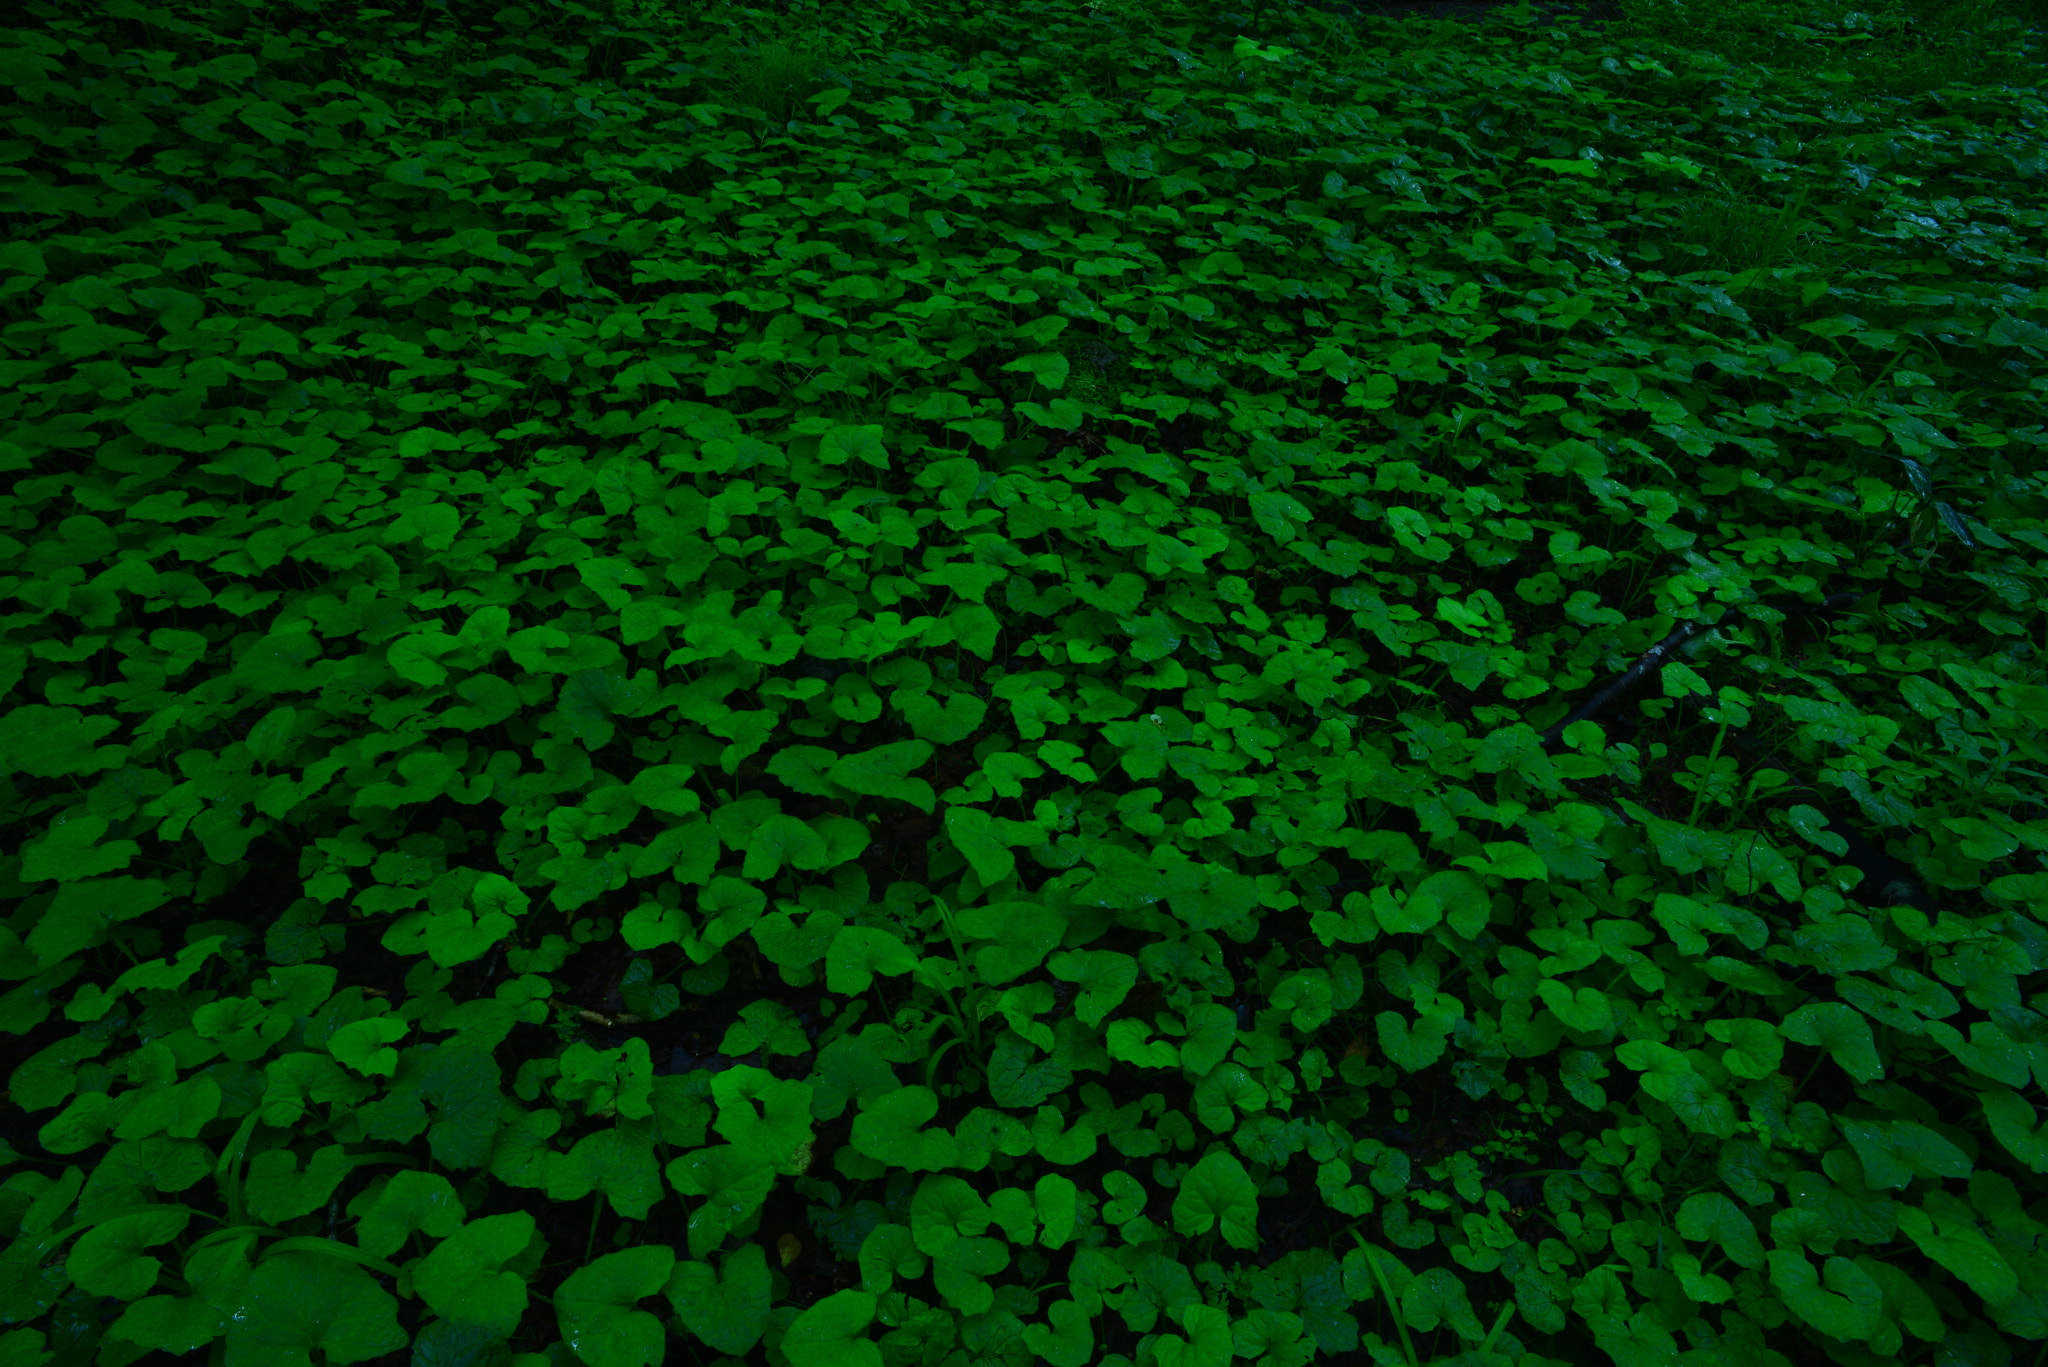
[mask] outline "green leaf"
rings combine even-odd
[[[700,1148],[671,1161],[664,1171],[668,1181],[681,1195],[709,1197],[706,1204],[691,1213],[687,1226],[690,1257],[701,1261],[759,1209],[774,1186],[775,1171],[756,1150],[728,1144]]]
[[[513,1354],[504,1339],[478,1327],[458,1324],[445,1319],[430,1319],[421,1325],[414,1341],[409,1367],[512,1367]]]
[[[416,1229],[435,1239],[443,1239],[460,1229],[467,1215],[453,1185],[440,1174],[408,1169],[394,1174],[375,1195],[366,1211],[362,1212],[354,1234],[358,1247],[378,1258],[387,1258],[403,1247],[408,1236]]]
[[[2048,1125],[2036,1126],[2037,1114],[2032,1105],[2014,1092],[1996,1088],[1983,1091],[1980,1095],[1985,1115],[1992,1133],[2005,1148],[2036,1174],[2048,1174]]]
[[[552,1297],[565,1343],[589,1367],[657,1367],[664,1359],[665,1330],[657,1315],[635,1308],[638,1301],[661,1292],[671,1277],[677,1256],[666,1244],[647,1244],[599,1257],[564,1280]]]
[[[932,745],[921,738],[848,755],[832,765],[827,774],[831,781],[856,794],[902,800],[929,814],[936,808],[936,795],[927,781],[909,776],[929,761],[933,752]]]
[[[850,1139],[855,1152],[897,1168],[908,1168],[913,1172],[937,1172],[961,1163],[961,1147],[945,1129],[923,1129],[938,1112],[938,1093],[927,1086],[904,1086],[866,1106],[856,1115]]]
[[[1184,1235],[1201,1235],[1219,1226],[1226,1242],[1236,1248],[1248,1250],[1257,1248],[1257,1191],[1241,1163],[1225,1149],[1210,1152],[1183,1176],[1172,1207],[1175,1231]]]
[[[834,994],[857,996],[867,991],[876,973],[895,976],[912,971],[918,963],[918,956],[895,934],[879,928],[845,925],[836,934],[827,955],[827,987]]]
[[[489,1330],[495,1337],[510,1338],[529,1305],[527,1283],[518,1273],[505,1268],[523,1255],[535,1257],[545,1249],[531,1213],[520,1211],[476,1219],[441,1239],[414,1268],[415,1286],[425,1303],[446,1320]]]
[[[1828,1257],[1823,1272],[1817,1272],[1802,1249],[1771,1249],[1766,1255],[1770,1265],[1770,1281],[1790,1309],[1810,1326],[1840,1341],[1855,1342],[1867,1339],[1876,1329],[1883,1313],[1884,1293],[1872,1276],[1845,1257]]]
[[[1181,1065],[1181,1053],[1170,1040],[1149,1040],[1150,1027],[1141,1020],[1125,1018],[1111,1022],[1106,1030],[1104,1041],[1107,1054],[1112,1060],[1126,1062],[1141,1068],[1175,1068]]]
[[[790,1056],[801,1055],[810,1051],[810,1043],[793,1009],[780,1002],[765,999],[754,1001],[740,1011],[738,1019],[729,1027],[719,1046],[719,1052],[734,1058],[743,1057],[764,1048],[772,1053]]]
[[[245,1184],[245,1197],[250,1217],[259,1224],[281,1225],[320,1208],[354,1166],[345,1146],[333,1143],[314,1151],[303,1174],[297,1170],[297,1156],[288,1148],[271,1149],[250,1158]]]
[[[880,1346],[864,1336],[876,1313],[877,1297],[863,1290],[845,1290],[823,1298],[801,1313],[792,1323],[780,1347],[794,1367],[881,1367],[884,1361]]]
[[[1837,1116],[1834,1121],[1862,1161],[1866,1184],[1875,1191],[1907,1186],[1916,1176],[1969,1178],[1973,1166],[1964,1151],[1943,1135],[1917,1123],[1900,1120],[1869,1121]]]
[[[161,1260],[144,1254],[141,1250],[177,1239],[194,1213],[181,1205],[155,1210],[117,1216],[93,1227],[78,1238],[65,1262],[65,1271],[79,1287],[91,1293],[127,1301],[137,1300],[154,1286],[162,1265]]]
[[[1938,1266],[1952,1272],[1988,1303],[1996,1305],[2011,1299],[2019,1290],[2018,1274],[1977,1228],[1972,1210],[1944,1192],[1929,1192],[1921,1206],[1901,1204],[1895,1206],[1899,1227]]]
[[[1718,1060],[1734,1076],[1755,1081],[1768,1077],[1778,1069],[1783,1057],[1783,1038],[1775,1027],[1766,1021],[1754,1017],[1710,1020],[1704,1028],[1710,1037],[1730,1046]]]
[[[637,957],[629,963],[620,983],[620,993],[627,1010],[647,1021],[660,1021],[674,1014],[680,1008],[681,992],[675,983],[655,981],[655,970],[652,959]],[[680,939],[679,935],[661,943],[672,943]],[[632,937],[626,935],[629,945]]]
[[[1195,1301],[1180,1308],[1177,1317],[1187,1331],[1188,1337],[1166,1334],[1155,1340],[1154,1347],[1159,1367],[1228,1367],[1232,1356],[1232,1340],[1229,1314],[1224,1310]]]
[[[1035,1241],[1038,1221],[1030,1193],[1015,1187],[1004,1187],[992,1193],[987,1201],[994,1220],[1011,1244],[1028,1245]],[[1055,1124],[1061,1122],[1055,1110],[1052,1116]]]
[[[943,1253],[965,1235],[978,1235],[989,1226],[993,1210],[964,1179],[948,1175],[926,1177],[919,1185],[911,1201],[911,1227],[913,1239],[920,1252],[933,1256]]]
[[[1186,1015],[1187,1034],[1180,1046],[1181,1066],[1197,1077],[1207,1076],[1226,1057],[1237,1041],[1236,1015],[1229,1007],[1212,1002],[1194,1006]]]
[[[1419,890],[1405,893],[1399,889],[1391,889],[1394,900],[1383,901],[1375,899],[1374,912],[1381,929],[1390,934],[1418,934],[1427,932],[1444,920],[1444,905],[1434,896]]]
[[[1690,1195],[1679,1208],[1674,1222],[1681,1236],[1692,1241],[1715,1240],[1731,1260],[1743,1268],[1756,1268],[1762,1264],[1764,1255],[1756,1230],[1747,1216],[1724,1193],[1704,1192]]]
[[[738,1064],[715,1075],[710,1088],[718,1109],[714,1127],[720,1136],[767,1158],[777,1172],[793,1177],[802,1175],[808,1166],[813,1136],[811,1121],[812,1083],[777,1078],[763,1069]]]
[[[644,1219],[652,1205],[663,1196],[651,1136],[644,1127],[632,1130],[614,1127],[585,1134],[567,1154],[555,1155],[548,1166],[547,1194],[554,1201],[574,1201],[596,1191],[604,1192],[613,1211],[626,1219]]]
[[[980,1315],[994,1306],[995,1292],[984,1279],[1001,1271],[1009,1265],[1008,1247],[999,1239],[980,1237],[963,1237],[956,1240],[933,1260],[934,1285],[945,1302],[964,1315]]]
[[[1271,1006],[1290,1011],[1289,1020],[1294,1029],[1309,1037],[1331,1019],[1333,991],[1327,972],[1318,969],[1290,974],[1273,987],[1270,999]]]
[[[348,1364],[375,1358],[407,1346],[408,1337],[397,1321],[398,1302],[361,1267],[345,1260],[306,1252],[284,1252],[266,1259],[249,1277],[239,1307],[230,1318],[225,1350],[225,1367],[312,1367],[312,1351],[318,1349],[327,1363]]]
[[[1448,1323],[1460,1338],[1470,1341],[1480,1340],[1484,1335],[1463,1283],[1447,1268],[1435,1267],[1416,1275],[1399,1293],[1401,1312],[1410,1328],[1424,1332],[1434,1331],[1440,1324]]]
[[[1558,1019],[1570,1029],[1593,1034],[1604,1034],[1612,1028],[1614,1019],[1611,1003],[1604,993],[1591,986],[1581,986],[1574,991],[1561,982],[1546,978],[1536,983],[1537,995]]]
[[[139,1344],[148,1349],[158,1349],[176,1355],[182,1355],[212,1342],[227,1330],[227,1317],[199,1296],[158,1295],[146,1297],[131,1304],[107,1330],[107,1338]]]
[[[1720,1304],[1730,1299],[1734,1293],[1728,1281],[1716,1274],[1704,1272],[1701,1260],[1691,1253],[1672,1253],[1670,1263],[1686,1296],[1693,1300],[1709,1304]]]
[[[1842,1002],[1815,1002],[1802,1006],[1790,1013],[1778,1028],[1785,1037],[1799,1043],[1825,1048],[1844,1071],[1856,1082],[1869,1082],[1883,1076],[1883,1065],[1877,1053],[1867,1017]]]
[[[1072,1235],[1076,1220],[1079,1190],[1071,1179],[1056,1173],[1049,1173],[1040,1177],[1034,1188],[1034,1205],[1041,1227],[1039,1242],[1047,1248],[1060,1248]]]
[[[386,1046],[405,1037],[410,1028],[406,1021],[390,1015],[378,1015],[357,1020],[344,1025],[333,1033],[327,1041],[328,1051],[344,1065],[366,1075],[392,1077],[397,1071],[398,1052]]]
[[[746,856],[742,872],[747,879],[761,882],[777,877],[785,863],[799,870],[817,870],[830,866],[830,854],[826,841],[811,825],[791,814],[779,813],[769,817],[754,829],[745,844]]]
[[[883,1223],[874,1228],[863,1240],[857,1258],[861,1271],[862,1289],[878,1295],[887,1293],[898,1276],[912,1280],[923,1276],[928,1264],[928,1257],[916,1249],[910,1230],[900,1224]]]
[[[1051,1327],[1032,1323],[1025,1324],[1022,1331],[1023,1343],[1031,1353],[1056,1367],[1086,1367],[1094,1355],[1094,1340],[1090,1316],[1077,1301],[1062,1299],[1053,1302],[1045,1311]]]
[[[1387,1057],[1408,1072],[1418,1072],[1436,1063],[1443,1055],[1455,1017],[1436,1014],[1424,1014],[1411,1025],[1404,1017],[1392,1011],[1380,1011],[1375,1017],[1381,1048]]]
[[[998,1106],[1013,1110],[1034,1108],[1071,1086],[1073,1075],[1071,1069],[1054,1057],[1037,1058],[1035,1046],[1013,1031],[1004,1031],[992,1052],[988,1063],[987,1080],[990,1097]]]
[[[679,1261],[664,1291],[683,1327],[712,1349],[736,1358],[749,1354],[766,1329],[770,1304],[770,1279],[765,1252],[758,1243],[746,1243],[725,1260],[722,1275],[705,1262]]]
[[[1054,978],[1080,985],[1082,990],[1073,1003],[1074,1016],[1092,1029],[1100,1027],[1104,1018],[1122,1002],[1136,983],[1139,963],[1132,956],[1114,951],[1082,950],[1056,953],[1046,963]]]

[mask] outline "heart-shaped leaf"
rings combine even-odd
[[[675,1252],[665,1244],[646,1244],[600,1257],[570,1275],[555,1292],[553,1299],[565,1344],[589,1367],[657,1367],[664,1359],[665,1330],[657,1315],[635,1308],[639,1300],[661,1292],[674,1272]]]
[[[685,1328],[712,1349],[734,1357],[747,1356],[766,1329],[770,1302],[770,1279],[765,1252],[759,1244],[749,1242],[725,1260],[722,1277],[707,1262],[687,1261],[677,1263],[664,1292]]]

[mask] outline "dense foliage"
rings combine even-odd
[[[2014,4],[1627,5],[1600,31],[1514,9],[1459,24],[1151,0],[677,7],[30,0],[2,36],[0,453],[1,929],[0,1365],[332,1364],[1199,1367],[1393,1364],[2001,1367],[2048,1344],[2048,1052],[2044,634],[2048,124],[2042,15]]]

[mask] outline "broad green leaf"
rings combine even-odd
[[[1980,1093],[1984,1113],[1992,1133],[2005,1148],[2031,1171],[2037,1174],[2048,1174],[2048,1125],[2037,1125],[2037,1114],[2032,1105],[2019,1095],[2003,1089],[1991,1088]]]
[[[1138,974],[1138,962],[1129,955],[1112,951],[1081,950],[1056,953],[1046,963],[1054,978],[1080,984],[1082,990],[1073,1003],[1074,1015],[1090,1028],[1099,1028],[1105,1017],[1121,1003],[1135,985]]]
[[[1904,1120],[1871,1121],[1839,1116],[1834,1120],[1861,1160],[1866,1184],[1876,1191],[1907,1186],[1915,1176],[1969,1178],[1973,1167],[1967,1155],[1952,1140],[1924,1126]]]
[[[1257,1191],[1241,1163],[1225,1149],[1210,1152],[1183,1176],[1172,1206],[1175,1232],[1185,1235],[1201,1235],[1219,1226],[1225,1241],[1233,1247],[1249,1250],[1257,1248]]]
[[[428,1318],[422,1323],[414,1340],[409,1367],[512,1367],[513,1355],[504,1338],[479,1327],[458,1324],[448,1320]]]
[[[1428,1332],[1447,1322],[1462,1340],[1475,1341],[1484,1336],[1463,1283],[1448,1269],[1435,1267],[1416,1275],[1399,1293],[1401,1312],[1411,1329]]]
[[[1333,993],[1328,974],[1320,969],[1293,973],[1274,986],[1270,998],[1271,1006],[1290,1011],[1289,1021],[1293,1028],[1306,1036],[1311,1036],[1331,1019]]]
[[[1716,1274],[1704,1272],[1701,1260],[1691,1253],[1672,1253],[1670,1260],[1671,1267],[1679,1279],[1681,1287],[1690,1299],[1709,1304],[1720,1304],[1730,1299],[1734,1293],[1727,1280]]]
[[[1095,1342],[1088,1313],[1075,1300],[1062,1299],[1054,1301],[1045,1311],[1051,1327],[1032,1323],[1024,1324],[1023,1344],[1033,1354],[1056,1367],[1087,1367],[1094,1355]]]
[[[1042,1246],[1058,1249],[1072,1236],[1077,1213],[1078,1189],[1071,1179],[1056,1173],[1048,1173],[1038,1179],[1034,1189],[1035,1210],[1042,1227],[1039,1239]]]
[[[1196,1301],[1182,1307],[1178,1316],[1187,1333],[1186,1338],[1166,1333],[1155,1340],[1154,1347],[1159,1367],[1228,1367],[1232,1356],[1232,1340],[1228,1312]]]
[[[65,1262],[65,1271],[80,1288],[92,1293],[130,1302],[150,1291],[163,1265],[159,1259],[142,1253],[144,1249],[169,1242],[181,1235],[194,1212],[181,1205],[118,1216],[92,1227],[78,1238]]]
[[[793,1177],[802,1175],[809,1166],[813,1136],[811,1117],[811,1083],[777,1078],[766,1070],[739,1064],[715,1075],[710,1088],[718,1110],[714,1126],[720,1137],[768,1158],[777,1172]]]
[[[1883,1075],[1883,1065],[1877,1054],[1868,1018],[1842,1002],[1810,1002],[1788,1014],[1778,1030],[1787,1038],[1799,1043],[1825,1048],[1844,1072],[1857,1082],[1870,1082]]]
[[[1777,1249],[1769,1250],[1770,1281],[1795,1315],[1822,1333],[1845,1342],[1865,1341],[1875,1330],[1883,1311],[1884,1293],[1870,1274],[1843,1256],[1828,1257],[1823,1271],[1817,1272],[1802,1249]]]
[[[1750,1220],[1727,1196],[1717,1192],[1701,1192],[1689,1196],[1678,1209],[1675,1224],[1681,1236],[1692,1241],[1712,1240],[1719,1244],[1731,1261],[1744,1268],[1756,1268],[1762,1264],[1764,1253],[1755,1228]]]
[[[476,1219],[441,1239],[414,1268],[415,1286],[423,1300],[444,1319],[489,1330],[497,1337],[510,1338],[528,1307],[526,1279],[506,1266],[528,1259],[536,1263],[544,1247],[531,1213],[519,1211]]]
[[[1864,1254],[1853,1260],[1883,1288],[1886,1315],[1902,1328],[1924,1342],[1941,1342],[1948,1331],[1935,1304],[1916,1278],[1896,1266]],[[1896,1354],[1898,1350],[1894,1346],[1886,1355]]]
[[[1097,1150],[1097,1133],[1085,1119],[1069,1127],[1058,1108],[1049,1104],[1040,1106],[1033,1120],[1030,1133],[1032,1148],[1049,1163],[1059,1166],[1073,1166],[1087,1161]]]
[[[453,967],[483,957],[499,942],[514,933],[518,925],[512,915],[504,912],[455,906],[440,910],[422,910],[405,913],[386,930],[381,942],[384,948],[405,957],[426,953],[438,967]]]
[[[635,1308],[640,1300],[663,1291],[674,1270],[676,1255],[666,1244],[646,1244],[599,1257],[564,1280],[552,1297],[565,1344],[589,1367],[657,1367],[664,1359],[665,1330],[657,1315]]]
[[[811,825],[791,814],[779,813],[769,817],[756,827],[747,841],[743,875],[750,880],[761,882],[776,878],[785,863],[799,870],[818,870],[829,866],[830,854],[826,841]]]
[[[781,1002],[763,999],[751,1003],[740,1011],[739,1017],[728,1029],[719,1046],[719,1052],[734,1058],[743,1057],[764,1048],[771,1053],[794,1056],[810,1052],[810,1043],[794,1011]]]
[[[1592,986],[1582,986],[1574,990],[1555,980],[1546,978],[1536,982],[1536,993],[1555,1016],[1568,1028],[1586,1033],[1603,1034],[1612,1028],[1614,1021],[1612,1006],[1605,994]]]
[[[298,1170],[297,1156],[288,1148],[271,1149],[250,1158],[245,1181],[245,1197],[250,1216],[256,1223],[279,1226],[322,1207],[354,1165],[345,1146],[331,1143],[313,1152],[303,1173]]]
[[[904,801],[929,814],[936,808],[936,795],[927,780],[909,777],[929,761],[933,752],[933,746],[920,738],[846,756],[832,765],[828,772],[830,780],[855,794]]]
[[[827,955],[827,987],[832,993],[855,997],[867,991],[877,973],[894,977],[912,971],[918,963],[918,955],[893,933],[875,927],[843,926],[836,934]]]
[[[107,1337],[180,1356],[214,1341],[228,1330],[228,1317],[200,1296],[154,1295],[133,1302],[107,1330]]]
[[[1027,1040],[1013,1031],[1005,1030],[990,1055],[987,1072],[988,1095],[999,1106],[1012,1111],[1038,1107],[1052,1096],[1066,1091],[1074,1079],[1072,1071],[1055,1057],[1039,1057],[1037,1049]]]
[[[915,1084],[890,1093],[865,1106],[853,1122],[850,1141],[857,1152],[888,1165],[916,1171],[941,1171],[958,1164],[958,1143],[947,1130],[924,1131],[922,1127],[939,1113],[939,1098],[930,1088]]]
[[[995,1292],[984,1279],[1004,1270],[1010,1262],[1007,1246],[999,1239],[983,1237],[963,1237],[956,1240],[932,1260],[934,1285],[945,1302],[964,1315],[984,1314],[994,1306]]]
[[[914,1241],[921,1252],[933,1256],[943,1253],[962,1236],[979,1234],[987,1228],[993,1215],[992,1209],[966,1180],[950,1175],[934,1175],[921,1180],[911,1203],[911,1227]]]
[[[781,1346],[793,1367],[882,1367],[884,1359],[879,1345],[864,1335],[875,1316],[877,1297],[865,1291],[845,1290],[823,1298],[801,1313],[790,1326]]]
[[[355,1230],[356,1245],[379,1259],[388,1258],[402,1247],[415,1229],[435,1239],[444,1239],[461,1228],[467,1214],[449,1179],[439,1174],[409,1169],[393,1174],[362,1213]]]
[[[1899,1227],[1938,1266],[1952,1272],[1988,1303],[2001,1304],[2015,1295],[2020,1287],[2017,1273],[1977,1227],[1974,1213],[1955,1198],[1938,1191],[1928,1193],[1923,1206],[1899,1204],[1896,1208]]]
[[[862,1242],[858,1255],[863,1290],[879,1296],[889,1293],[896,1277],[915,1279],[923,1276],[930,1260],[915,1247],[910,1230],[901,1224],[883,1223],[872,1230]]]
[[[360,1073],[371,1076],[393,1077],[397,1070],[398,1052],[386,1046],[405,1037],[410,1028],[406,1021],[390,1015],[377,1015],[349,1022],[334,1032],[327,1041],[327,1049],[342,1064]]]
[[[755,1213],[773,1188],[776,1174],[763,1155],[749,1148],[729,1144],[703,1147],[672,1160],[664,1171],[668,1181],[682,1195],[709,1197],[705,1204],[691,1213],[688,1220],[688,1242],[690,1258],[701,1261],[724,1241],[727,1235]]]
[[[555,1155],[548,1165],[547,1194],[554,1201],[576,1201],[596,1190],[604,1193],[613,1211],[626,1219],[642,1220],[662,1195],[652,1137],[643,1129],[628,1129],[615,1126],[585,1134],[568,1153]]]
[[[1769,1022],[1754,1018],[1711,1019],[1704,1028],[1710,1037],[1730,1046],[1720,1057],[1721,1064],[1736,1077],[1754,1080],[1766,1078],[1778,1069],[1783,1057],[1783,1038]]]
[[[1136,1217],[1146,1204],[1148,1193],[1142,1184],[1129,1173],[1118,1168],[1104,1174],[1103,1182],[1105,1193],[1111,1198],[1101,1205],[1100,1212],[1103,1221],[1112,1225],[1121,1225]]]
[[[1175,1068],[1180,1065],[1181,1053],[1170,1040],[1150,1040],[1151,1028],[1141,1020],[1127,1018],[1111,1021],[1105,1033],[1104,1044],[1109,1057],[1113,1060],[1129,1063],[1140,1068]]]
[[[760,1244],[748,1242],[725,1260],[722,1275],[705,1262],[679,1261],[664,1291],[685,1329],[714,1350],[737,1358],[749,1354],[766,1329],[770,1304],[770,1277],[765,1253]]]
[[[1227,1006],[1212,1002],[1195,1006],[1186,1015],[1187,1034],[1180,1044],[1180,1065],[1195,1077],[1204,1077],[1224,1060],[1238,1039],[1236,1014]]]
[[[347,1260],[310,1252],[289,1251],[270,1256],[250,1274],[239,1307],[229,1320],[225,1355],[225,1367],[313,1367],[313,1350],[319,1350],[325,1363],[346,1364],[369,1360],[405,1347],[409,1338],[397,1321],[398,1300],[381,1288],[366,1270]]]
[[[1454,1018],[1435,1014],[1425,1014],[1412,1024],[1395,1011],[1381,1011],[1375,1016],[1381,1048],[1388,1058],[1408,1072],[1419,1072],[1436,1063],[1444,1054]]]
[[[1390,934],[1418,934],[1427,932],[1444,920],[1444,906],[1436,897],[1424,892],[1403,893],[1397,889],[1392,891],[1398,900],[1375,900],[1374,912],[1381,929]]]

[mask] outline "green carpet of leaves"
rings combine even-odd
[[[1696,4],[1631,0],[1599,35],[1517,9],[1454,24],[1153,0],[729,4],[30,1],[0,36],[1,394],[0,1041],[10,1045],[0,1186],[0,1361],[32,1367],[127,1367],[153,1353],[221,1366],[642,1367],[668,1359],[799,1367],[1421,1366],[2000,1367],[2048,1352],[2048,1058],[2044,595],[2048,588],[2048,40],[2036,0]],[[715,1068],[659,1030],[748,970],[780,980],[721,1026]],[[1635,700],[1540,735],[1687,623]],[[1849,596],[1825,623],[1761,605]],[[405,990],[369,988],[362,935]]]

